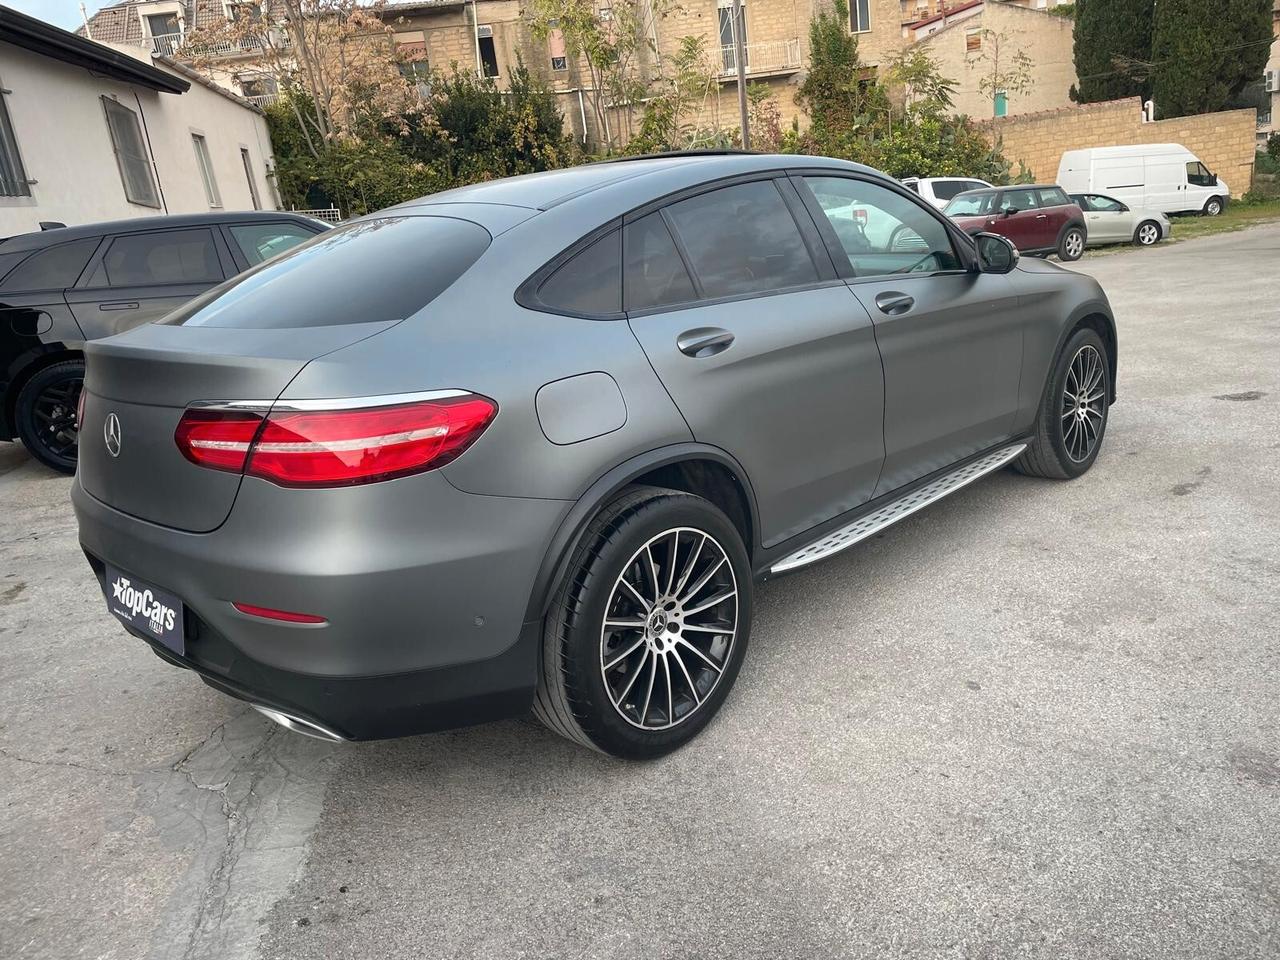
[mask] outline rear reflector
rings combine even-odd
[[[320,624],[327,623],[326,618],[314,615],[294,612],[284,611],[247,604],[233,602],[233,606],[240,612],[257,617],[299,624]]]
[[[393,405],[319,411],[273,411],[264,418],[256,413],[197,409],[186,410],[174,436],[182,454],[197,465],[259,477],[283,486],[299,487],[352,485],[390,479],[441,467],[457,458],[478,438],[496,414],[497,406],[490,400],[475,394]]]

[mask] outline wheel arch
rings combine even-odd
[[[1108,402],[1114,403],[1117,395],[1116,386],[1117,376],[1118,344],[1114,321],[1108,312],[1095,308],[1084,307],[1066,327],[1055,352],[1055,357],[1060,353],[1067,340],[1078,331],[1086,328],[1094,330],[1102,340],[1106,349],[1110,374],[1109,393]]]
[[[759,527],[755,494],[743,468],[732,456],[717,447],[691,442],[663,447],[629,459],[598,478],[578,499],[554,534],[535,579],[526,615],[526,622],[544,616],[553,597],[555,587],[565,574],[576,547],[596,513],[622,489],[637,484],[667,487],[704,497],[724,511],[741,535],[750,560],[755,553]]]
[[[80,347],[54,341],[32,349],[16,357],[6,370],[2,396],[0,400],[0,433],[9,439],[16,437],[16,413],[17,399],[22,389],[29,380],[41,370],[57,363],[72,360],[84,361],[84,353]]]

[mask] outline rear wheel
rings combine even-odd
[[[1085,251],[1085,233],[1079,226],[1072,226],[1065,229],[1058,240],[1057,252],[1060,260],[1066,262],[1073,262],[1079,260]]]
[[[24,445],[36,459],[55,470],[68,474],[75,473],[78,444],[77,408],[84,377],[83,361],[73,360],[53,364],[35,373],[24,385],[19,393],[15,410],[17,431]]]
[[[1139,225],[1135,232],[1134,241],[1138,246],[1151,246],[1158,242],[1161,238],[1161,233],[1159,225],[1153,221],[1145,221]]]
[[[1203,209],[1203,214],[1211,217],[1220,215],[1225,207],[1225,203],[1222,197],[1210,197]]]
[[[1061,479],[1079,477],[1092,466],[1102,443],[1107,422],[1110,391],[1110,373],[1105,346],[1096,331],[1085,327],[1072,335],[1058,357],[1045,392],[1037,418],[1034,437],[1028,448],[1013,464],[1018,471],[1033,476]]]
[[[664,755],[692,739],[715,715],[732,687],[745,654],[751,622],[752,588],[748,559],[739,532],[720,510],[701,497],[660,488],[640,487],[626,491],[604,508],[589,527],[555,598],[545,626],[542,660],[534,713],[549,728],[584,745],[621,758],[646,759]]]

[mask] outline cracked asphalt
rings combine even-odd
[[[1101,458],[1087,477],[1065,484],[1001,472],[821,566],[763,585],[747,664],[722,716],[692,745],[657,764],[620,764],[571,746],[531,723],[513,722],[394,742],[332,746],[291,735],[156,658],[113,623],[77,547],[67,483],[0,443],[0,958],[674,958],[885,957],[1260,958],[1280,955],[1280,269],[1280,224],[1188,243],[1085,260],[1077,268],[1100,277],[1116,306],[1121,342],[1120,393]]]

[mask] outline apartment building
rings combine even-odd
[[[1260,148],[1273,133],[1280,132],[1280,0],[1275,0],[1273,11],[1273,41],[1270,47],[1270,55],[1264,71],[1264,89],[1270,109],[1259,110],[1257,121],[1257,136]]]
[[[274,162],[265,119],[260,110],[188,68],[137,49],[131,55],[85,39],[8,8],[0,7],[0,237],[36,230],[45,221],[73,224],[160,214],[278,208],[268,171]]]

